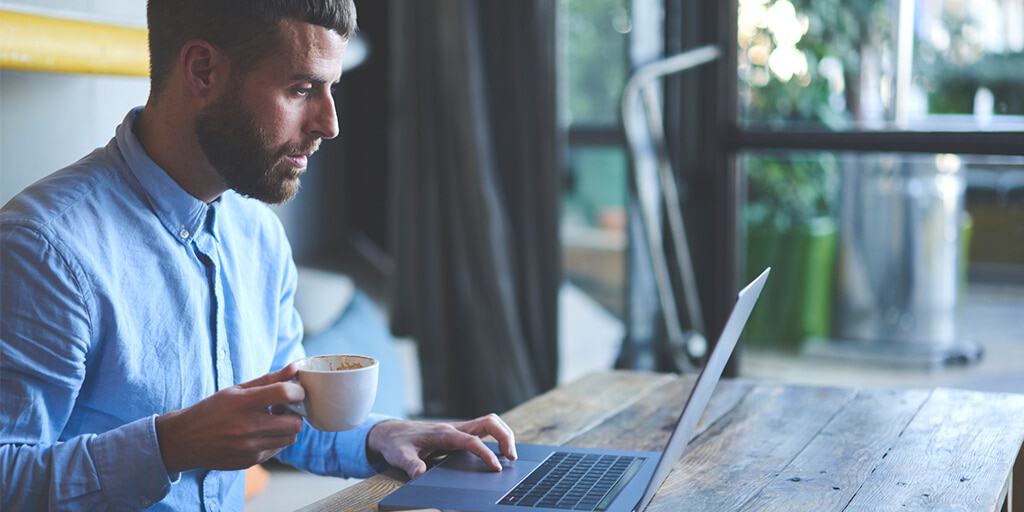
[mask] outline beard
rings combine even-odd
[[[293,197],[300,188],[300,177],[303,171],[289,166],[284,158],[288,155],[307,154],[316,149],[318,141],[302,146],[287,144],[274,148],[265,130],[259,127],[252,115],[237,96],[226,95],[221,99],[205,108],[196,121],[196,132],[199,144],[212,166],[230,188],[243,195],[271,204],[284,203]]]

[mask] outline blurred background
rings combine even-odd
[[[738,377],[859,387],[955,387],[1024,393],[1024,164],[1024,0],[734,0],[710,3],[687,0],[357,0],[361,30],[346,55],[345,74],[336,95],[342,131],[311,163],[298,198],[275,209],[286,227],[300,271],[297,305],[305,321],[307,351],[369,353],[384,361],[377,411],[396,415],[452,419],[505,409],[585,373],[614,367],[661,371],[692,371],[716,339],[739,288],[768,265],[772,274],[728,371]],[[127,0],[0,1],[0,204],[34,181],[105,144],[128,109],[146,102],[145,3]],[[274,466],[269,488],[248,503],[253,511],[293,508],[338,490],[339,482]],[[691,62],[665,69],[681,53]]]

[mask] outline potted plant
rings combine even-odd
[[[891,4],[885,0],[741,0],[739,6],[738,76],[741,83],[741,117],[744,122],[772,129],[784,129],[796,126],[806,129],[842,130],[880,113],[872,111],[865,115],[866,107],[888,108],[865,94],[876,94],[877,87],[863,88],[862,78],[883,65],[881,48],[891,46]],[[769,265],[774,269],[743,335],[746,344],[798,351],[806,340],[829,335],[837,237],[836,204],[838,196],[840,158],[832,153],[756,153],[745,154],[742,161],[747,187],[747,200],[740,218],[746,246],[742,272],[750,279]]]
[[[745,330],[745,341],[750,345],[798,351],[806,340],[826,337],[829,332],[837,234],[835,215],[838,181],[838,162],[833,154],[823,153],[802,156],[760,155],[745,158],[749,200],[743,212],[746,245],[745,278],[751,279],[767,266],[773,267],[772,277],[766,286]]]

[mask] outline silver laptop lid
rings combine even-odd
[[[699,420],[706,408],[743,329],[763,288],[771,269],[769,266],[758,277],[739,292],[737,301],[718,341],[699,375],[672,434],[643,496],[635,510],[644,510],[671,470],[680,459],[693,435]]]

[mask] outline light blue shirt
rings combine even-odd
[[[187,193],[149,158],[131,129],[139,108],[129,113],[108,145],[26,189],[0,210],[0,342],[0,480],[3,510],[105,510],[109,509],[242,510],[245,480],[241,471],[196,470],[169,475],[161,457],[155,427],[156,415],[187,407],[221,389],[261,376],[303,356],[301,321],[293,305],[296,271],[282,226],[271,210],[261,203],[229,191],[209,205]],[[296,443],[279,454],[277,459],[318,474],[365,477],[383,469],[369,464],[365,450],[366,434],[381,417],[373,417],[357,430],[337,434],[320,432],[306,424]]]

